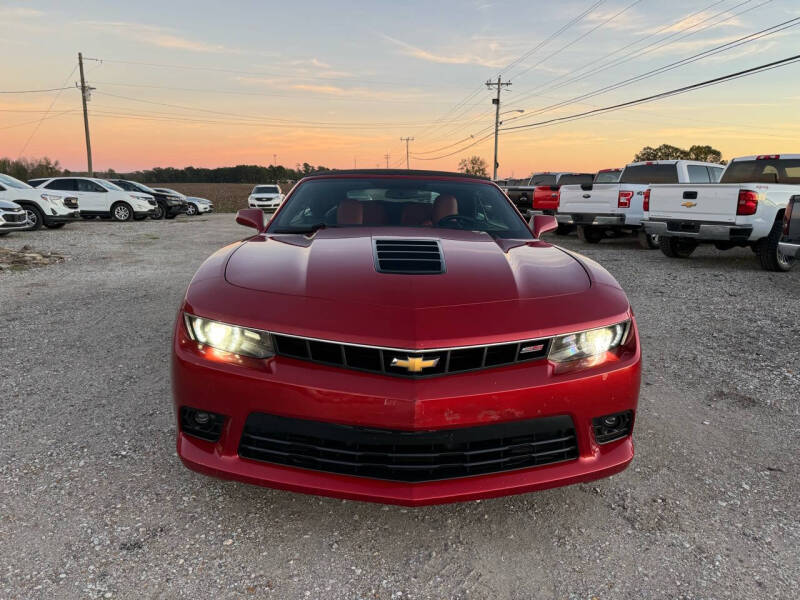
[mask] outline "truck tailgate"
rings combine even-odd
[[[739,189],[743,186],[737,184],[655,184],[650,187],[650,208],[649,215],[651,219],[668,219],[734,223],[736,219]]]
[[[570,185],[562,186],[560,190],[560,199],[558,212],[565,214],[609,214],[617,212],[617,204],[619,184],[596,184],[587,189],[580,185]]]

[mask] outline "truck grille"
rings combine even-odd
[[[247,418],[239,447],[239,455],[244,458],[301,468],[378,479],[408,482],[420,482],[456,478],[526,468],[576,459],[579,455],[573,421],[568,415],[464,428],[420,431],[402,431],[343,425],[254,413]]]

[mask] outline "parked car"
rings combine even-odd
[[[633,458],[632,433],[640,383],[641,357],[637,328],[628,299],[614,278],[597,263],[544,242],[541,234],[557,226],[553,216],[535,215],[529,226],[493,181],[459,174],[401,170],[345,171],[308,177],[297,184],[267,226],[261,209],[240,209],[236,221],[256,229],[255,235],[216,252],[200,268],[188,288],[174,327],[172,381],[178,454],[187,467],[209,475],[293,491],[407,505],[432,504],[525,492],[601,478],[623,470]]]
[[[714,163],[680,160],[662,160],[631,163],[622,170],[617,183],[596,183],[563,186],[560,191],[560,202],[557,218],[560,225],[577,225],[579,239],[589,243],[598,243],[609,234],[637,234],[643,248],[658,248],[658,240],[655,234],[645,234],[641,225],[644,214],[643,204],[646,190],[653,183],[671,183],[708,182],[716,179],[725,167]]]
[[[28,184],[8,175],[0,174],[0,200],[13,202],[25,211],[26,215],[27,228],[31,230],[38,230],[43,226],[48,228],[55,229],[63,227],[66,223],[79,219],[80,215],[78,198],[68,192],[61,193],[53,191],[43,192],[32,187]]]
[[[533,174],[527,184],[508,187],[506,192],[519,209],[523,215],[536,214],[544,214],[555,215],[559,205],[559,190],[562,185],[567,185],[591,183],[594,177],[593,173],[578,173],[562,172],[554,173],[544,172]]]
[[[28,226],[26,214],[25,210],[20,206],[12,202],[0,199],[0,237],[5,236],[14,231],[18,231],[25,230]]]
[[[129,180],[115,179],[109,181],[123,189],[130,192],[148,195],[154,199],[155,203],[155,211],[149,215],[153,220],[169,219],[173,219],[178,215],[187,212],[188,205],[182,195],[172,191],[168,193],[152,188],[141,183]],[[137,216],[137,220],[146,218],[147,214],[143,216]]]
[[[207,199],[198,197],[188,196],[186,198],[188,204],[187,215],[191,216],[213,212],[214,207],[212,202]]]
[[[248,199],[248,206],[252,208],[260,208],[263,210],[277,210],[283,201],[284,197],[278,185],[268,184],[270,185],[258,185],[254,187]]]
[[[37,190],[61,192],[78,198],[81,217],[109,217],[117,221],[126,221],[138,216],[146,216],[155,214],[157,204],[151,195],[137,192],[133,193],[124,190],[113,183],[102,179],[85,177],[56,177],[42,180],[37,186]]]
[[[658,185],[650,186],[644,222],[645,231],[659,237],[661,251],[670,258],[688,258],[700,243],[712,243],[720,250],[749,246],[756,254],[763,269],[771,271],[787,271],[791,268],[794,258],[783,253],[779,244],[782,233],[784,215],[789,199],[800,191],[800,154],[747,156],[733,159],[725,169],[718,183]]]
[[[783,235],[779,244],[779,248],[782,254],[787,257],[796,258],[800,253],[800,195],[796,195],[791,197],[784,213],[782,232]]]

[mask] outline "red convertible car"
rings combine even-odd
[[[625,294],[610,274],[591,260],[543,241],[540,234],[557,226],[553,216],[535,216],[529,226],[498,187],[489,180],[449,173],[386,170],[333,172],[301,180],[266,227],[260,209],[238,211],[237,222],[256,228],[256,235],[219,250],[202,265],[189,286],[174,329],[172,372],[178,454],[187,467],[208,475],[287,490],[361,500],[416,505],[468,500],[532,491],[600,478],[622,471],[633,458],[632,433],[640,383],[641,356],[635,319]]]

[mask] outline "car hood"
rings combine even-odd
[[[425,308],[562,296],[586,290],[591,285],[587,274],[578,262],[558,248],[528,240],[496,240],[484,233],[453,231],[436,236],[440,241],[446,269],[442,274],[409,274],[379,273],[375,266],[373,243],[376,238],[431,238],[431,229],[402,229],[365,231],[353,229],[322,229],[312,236],[282,234],[255,238],[242,245],[229,260],[225,276],[229,283],[252,290],[354,303],[407,308]]]
[[[250,197],[256,198],[271,199],[279,197],[282,194],[278,193],[255,193],[250,195],[252,196]]]
[[[15,210],[21,208],[18,204],[14,204],[16,203],[10,201],[0,200],[0,209],[11,210]]]
[[[615,323],[630,318],[630,304],[615,280],[600,265],[538,240],[495,240],[483,233],[422,228],[347,228],[319,230],[315,235],[261,235],[218,251],[204,263],[193,279],[186,296],[184,310],[204,317],[269,331],[337,341],[409,349],[453,347],[538,338]],[[447,267],[443,274],[418,275],[378,273],[373,260],[373,239],[390,237],[439,239]]]

